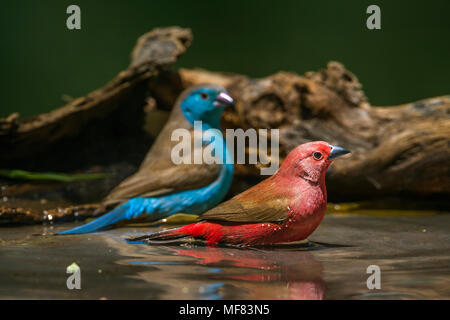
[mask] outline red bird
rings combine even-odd
[[[274,244],[279,243],[296,241],[306,239],[318,226],[322,220],[326,211],[327,195],[325,183],[325,174],[332,161],[338,157],[351,152],[343,148],[331,145],[322,141],[302,144],[291,151],[275,174],[267,179],[231,199],[200,215],[202,221],[177,228],[161,231],[133,239],[150,243],[162,243],[188,237],[199,239],[204,239],[210,244],[221,243],[242,246]]]

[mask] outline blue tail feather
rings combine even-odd
[[[86,224],[76,227],[72,229],[58,233],[62,235],[65,234],[80,234],[92,232],[102,229],[106,227],[114,224],[122,220],[129,219],[137,215],[136,212],[130,213],[135,208],[131,208],[127,202],[100,217]]]

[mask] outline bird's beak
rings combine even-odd
[[[334,160],[339,157],[346,154],[350,153],[350,151],[341,147],[332,145],[330,145],[331,149],[331,151],[328,157],[328,160]]]
[[[232,106],[234,105],[234,101],[232,97],[227,93],[225,91],[221,91],[217,96],[213,103],[214,103],[215,106],[222,107],[227,107]]]

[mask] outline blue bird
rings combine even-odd
[[[149,151],[137,172],[120,183],[102,202],[105,207],[116,205],[114,209],[100,217],[86,224],[60,233],[61,234],[78,234],[96,231],[112,225],[120,221],[145,216],[148,220],[153,221],[179,213],[200,214],[219,204],[225,196],[231,184],[234,169],[232,159],[220,130],[220,121],[224,108],[234,104],[233,100],[222,87],[214,85],[199,85],[186,90],[179,97],[167,122]],[[177,129],[187,129],[193,138],[195,129],[199,129],[210,134],[204,134],[200,143],[200,148],[205,145],[212,146],[214,155],[223,161],[210,164],[204,163],[174,164],[171,157],[173,147],[178,143],[171,139],[173,131]],[[192,150],[190,157],[198,150],[199,146],[191,142]]]

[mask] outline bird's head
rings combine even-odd
[[[233,105],[234,101],[223,87],[215,85],[198,85],[188,90],[181,99],[180,106],[182,111],[186,119],[192,124],[196,121],[201,121],[213,128],[220,128],[220,121],[224,108]]]
[[[311,142],[300,145],[292,150],[288,155],[280,168],[280,173],[285,175],[296,176],[313,183],[319,183],[325,176],[326,171],[331,162],[337,158],[351,152],[341,147],[340,147],[329,144],[323,141],[314,141],[316,142]]]

